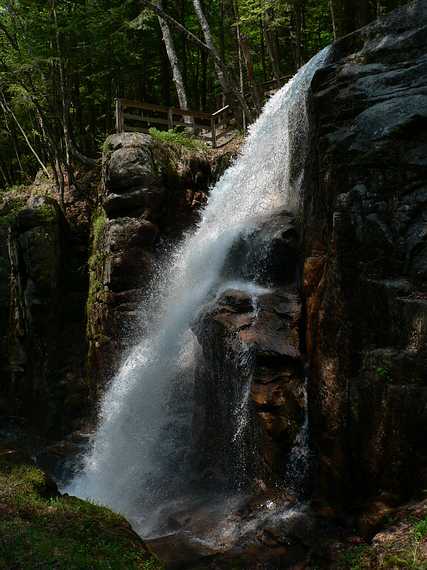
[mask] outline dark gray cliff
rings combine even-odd
[[[2,376],[0,391],[0,411],[3,416],[17,416],[28,420],[44,433],[54,430],[59,433],[72,429],[87,405],[87,391],[84,372],[86,344],[84,335],[85,305],[87,286],[85,267],[86,250],[63,216],[56,201],[46,196],[44,191],[32,194],[23,189],[13,197],[6,197],[0,208],[0,268],[1,274],[0,297],[0,357]]]
[[[304,207],[305,243],[304,291],[307,310],[307,346],[311,372],[309,400],[313,442],[318,458],[316,488],[319,498],[348,505],[384,491],[404,496],[426,484],[427,456],[424,437],[427,426],[427,36],[427,3],[423,0],[411,4],[334,44],[329,64],[317,72],[312,83],[313,156],[312,185],[306,189]]]

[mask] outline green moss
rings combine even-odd
[[[56,223],[57,219],[57,214],[55,206],[51,203],[52,204],[45,204],[37,208],[37,212],[41,219],[44,223]]]
[[[9,200],[0,210],[0,225],[6,226],[13,225],[15,222],[18,214],[25,206],[25,198],[14,198],[13,200]]]
[[[108,138],[102,142],[100,147],[103,154],[107,154],[112,151],[112,145],[109,139]]]
[[[45,497],[47,493],[48,483],[43,472],[24,460],[17,461],[15,456],[2,452],[0,458],[0,570],[8,570],[15,568],[30,570],[37,568],[55,568],[67,570],[105,570],[109,569],[126,570],[160,570],[163,566],[148,554],[139,540],[122,517],[103,507],[72,497]]]
[[[92,221],[92,226],[91,237],[92,245],[91,249],[92,253],[88,261],[89,273],[89,289],[86,307],[87,319],[87,335],[91,344],[89,350],[89,360],[92,347],[92,343],[96,341],[100,335],[99,331],[94,330],[94,317],[93,310],[96,303],[102,303],[105,298],[104,286],[102,279],[105,264],[108,258],[108,252],[103,249],[102,244],[105,226],[107,222],[107,217],[105,212],[101,207],[96,211]]]
[[[153,139],[168,144],[173,145],[182,146],[189,149],[200,150],[206,150],[207,146],[204,142],[183,132],[175,130],[161,131],[153,127],[149,129],[149,133]]]
[[[107,221],[107,217],[105,211],[102,209],[98,209],[93,219],[92,226],[92,237],[93,251],[98,247],[100,238],[104,229],[105,225]]]

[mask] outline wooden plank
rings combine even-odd
[[[139,101],[125,99],[121,99],[123,107],[124,108],[139,108],[147,110],[158,111],[166,113],[168,112],[168,108],[163,107],[158,105],[148,103],[144,103]]]
[[[126,131],[124,132],[139,132],[148,133],[148,128],[141,127],[127,126],[126,127]]]
[[[123,118],[130,120],[140,122],[147,122],[151,124],[152,123],[164,125],[169,125],[169,123],[168,119],[164,119],[159,117],[153,117],[145,116],[143,117],[136,115],[125,113]]]
[[[132,100],[125,99],[121,99],[122,104],[123,108],[138,108],[148,110],[156,111],[166,113],[171,109],[172,113],[183,116],[192,116],[190,117],[209,119],[211,118],[211,114],[197,111],[186,110],[170,107],[170,108],[148,103]]]
[[[137,115],[129,113],[124,113],[123,115],[125,119],[133,120],[138,121],[146,121],[146,120],[145,116]]]
[[[194,123],[194,125],[179,121],[174,121],[174,126],[180,126],[187,127],[193,129],[193,125],[195,129],[203,129],[205,130],[210,128],[209,125],[203,124]]]
[[[172,111],[174,115],[187,116],[202,119],[210,120],[211,116],[211,114],[206,113],[202,112],[186,110],[172,108]]]
[[[212,114],[212,117],[216,117],[216,116],[221,114],[225,111],[229,109],[231,107],[228,105],[226,105]]]

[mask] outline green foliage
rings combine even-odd
[[[367,555],[369,551],[369,547],[366,545],[357,545],[347,550],[341,555],[340,562],[340,568],[348,570],[361,570],[366,567],[364,564],[364,560]]]
[[[161,570],[162,566],[159,562],[147,554],[141,543],[131,531],[124,519],[110,510],[73,497],[52,497],[46,475],[24,457],[20,458],[9,451],[0,450],[0,502],[2,506],[0,513],[0,570],[8,570],[15,568],[30,570],[37,568],[61,568],[69,570],[105,570],[109,569],[126,570]]]
[[[414,526],[413,529],[413,535],[416,541],[420,541],[427,537],[427,517],[425,517],[417,522]]]
[[[376,373],[379,378],[386,381],[391,381],[392,379],[392,377],[390,369],[386,367],[379,367],[376,369]]]
[[[158,17],[134,0],[84,0],[71,1],[21,0],[0,0],[0,98],[4,97],[10,111],[0,114],[0,187],[30,182],[40,166],[30,149],[13,117],[13,112],[43,162],[59,172],[57,161],[64,163],[66,157],[63,118],[65,114],[76,147],[87,155],[96,156],[99,152],[101,140],[114,131],[114,109],[116,96],[169,106],[178,106],[176,91],[158,23]],[[263,89],[263,83],[273,80],[273,66],[267,39],[271,40],[278,71],[282,77],[290,76],[308,59],[332,40],[332,23],[329,0],[306,0],[302,2],[287,0],[214,0],[204,3],[204,10],[220,55],[237,80],[240,76],[237,30],[239,26],[250,65],[242,67],[243,90],[250,99],[251,81]],[[189,108],[215,112],[222,104],[222,93],[212,58],[182,34],[171,28],[177,56],[184,80]],[[196,36],[201,36],[200,26],[191,0],[164,3],[165,10]],[[406,0],[381,0],[385,12]],[[370,19],[376,18],[376,3],[369,2]],[[188,144],[185,140],[171,140],[173,144]],[[61,70],[64,80],[61,86]]]
[[[162,131],[155,128],[150,128],[149,133],[154,139],[160,142],[173,145],[182,146],[189,149],[200,150],[206,150],[207,148],[205,143],[183,132],[176,129],[166,131]]]

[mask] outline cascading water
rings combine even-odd
[[[313,59],[267,103],[262,114],[252,127],[240,156],[225,173],[213,189],[198,226],[175,250],[154,281],[146,303],[141,308],[143,317],[150,325],[151,334],[137,344],[106,392],[101,407],[98,428],[81,470],[67,488],[67,492],[108,505],[134,520],[144,513],[148,515],[164,501],[178,493],[183,481],[189,480],[187,460],[190,434],[193,367],[197,343],[191,331],[191,326],[202,305],[224,286],[222,274],[224,263],[233,244],[255,216],[286,207],[295,209],[299,204],[303,168],[306,158],[308,127],[306,92],[315,70],[326,60],[327,49]],[[242,394],[242,401],[235,404],[240,416],[244,416],[250,388],[250,383]],[[246,417],[236,422],[235,440],[238,442]],[[256,304],[256,286],[253,295]]]

